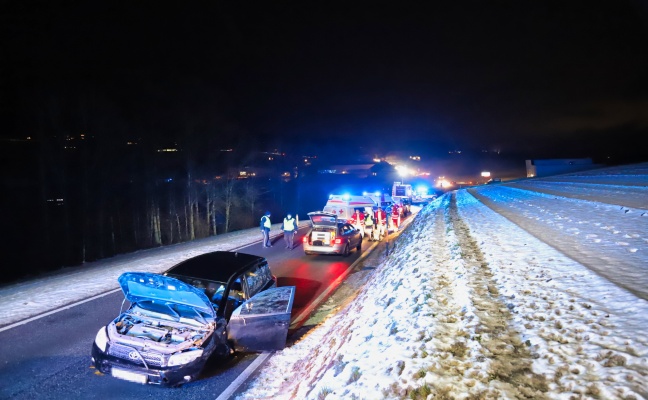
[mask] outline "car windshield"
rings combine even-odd
[[[220,300],[221,294],[225,289],[226,284],[223,282],[214,281],[174,275],[169,275],[188,284],[192,286],[197,289],[201,290],[205,294],[212,304],[216,312],[218,309],[218,300]]]

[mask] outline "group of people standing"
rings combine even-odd
[[[370,240],[378,241],[388,233],[388,227],[392,226],[392,229],[397,229],[400,224],[400,218],[394,220],[395,215],[391,213],[387,213],[383,208],[375,207],[371,212],[363,212],[362,210],[356,209],[349,222],[362,232],[363,237],[368,236]]]
[[[281,228],[284,234],[283,236],[285,241],[286,249],[291,250],[294,248],[294,237],[297,230],[297,222],[289,212],[284,219]],[[271,221],[270,219],[271,215],[270,211],[266,211],[266,212],[260,221],[260,229],[263,235],[263,240],[262,244],[264,248],[272,247],[270,236]]]
[[[362,236],[369,235],[370,240],[381,240],[388,232],[388,227],[397,230],[400,224],[400,215],[399,211],[387,213],[383,208],[375,207],[371,212],[366,212],[356,209],[349,222],[362,232]],[[289,212],[284,219],[281,228],[285,243],[286,249],[291,250],[294,248],[294,240],[295,234],[298,228],[298,222]],[[271,222],[270,218],[271,214],[269,210],[260,219],[260,229],[263,236],[263,240],[262,244],[264,248],[272,247],[270,236]]]

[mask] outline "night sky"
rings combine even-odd
[[[618,161],[647,161],[648,153],[639,143],[648,133],[648,3],[641,1],[560,1],[418,2],[414,5],[394,2],[274,2],[189,2],[170,6],[163,2],[22,2],[2,2],[0,18],[1,137],[25,137],[40,129],[90,130],[93,135],[113,135],[121,140],[136,137],[163,142],[190,133],[227,145],[292,147],[305,151],[363,144],[381,150],[438,151],[480,149],[530,157],[613,157]]]

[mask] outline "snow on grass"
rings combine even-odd
[[[290,347],[275,354],[239,399],[387,399],[464,398],[647,399],[648,363],[648,303],[607,280],[527,232],[487,207],[464,189],[453,194],[447,194],[422,210],[410,226],[395,243],[395,250],[388,256],[376,256],[364,262],[376,268],[367,283],[360,288],[356,298]],[[551,206],[536,199],[551,202],[555,196],[538,196],[529,208],[537,208],[540,215]],[[560,218],[578,224],[566,209]],[[580,211],[588,207],[585,201],[574,201]],[[593,210],[587,221],[599,222]],[[593,202],[592,208],[607,207]]]

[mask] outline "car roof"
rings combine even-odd
[[[265,261],[264,257],[244,253],[223,251],[216,251],[214,252],[206,253],[183,261],[167,270],[164,274],[170,274],[205,279],[222,282],[227,282],[232,275],[251,266]]]

